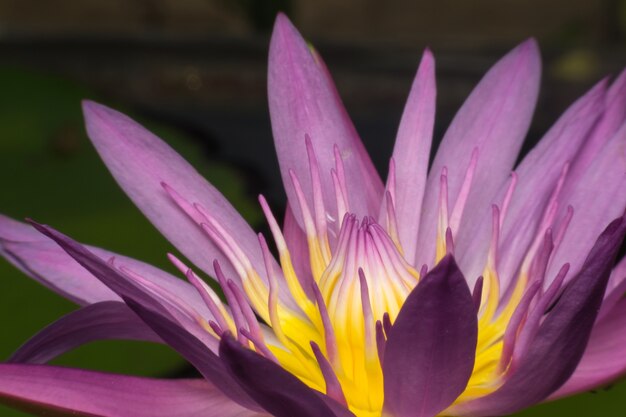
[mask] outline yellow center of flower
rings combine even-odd
[[[260,234],[260,244],[264,254],[267,281],[263,280],[233,238],[202,207],[194,206],[203,228],[231,261],[243,284],[243,290],[225,278],[216,264],[216,274],[228,301],[229,309],[224,306],[212,290],[188,272],[188,276],[196,286],[201,284],[215,320],[205,324],[208,332],[217,337],[228,329],[244,345],[275,362],[313,389],[323,392],[346,406],[358,417],[380,417],[384,400],[383,374],[379,352],[386,341],[386,336],[409,294],[426,271],[425,265],[419,272],[405,260],[398,237],[393,204],[393,192],[388,192],[381,224],[372,218],[358,219],[349,213],[340,163],[333,173],[337,210],[332,217],[324,207],[315,158],[310,151],[313,207],[308,204],[297,177],[291,176],[298,199],[299,211],[307,253],[298,253],[300,260],[308,255],[309,264],[298,276],[289,247],[265,200],[261,196],[260,201],[279,253],[279,268],[275,264],[264,238]],[[516,335],[519,326],[513,326],[516,309],[530,289],[528,276],[542,264],[536,255],[543,239],[537,239],[523,261],[518,278],[508,293],[502,294],[497,269],[497,252],[501,217],[500,208],[493,206],[492,241],[483,274],[475,291],[476,297],[481,296],[478,308],[478,337],[474,369],[465,390],[453,404],[457,404],[489,394],[499,387],[513,355],[505,336],[511,331]],[[447,216],[446,170],[442,174],[441,200],[434,266],[447,253],[453,252],[454,216]],[[509,193],[503,204],[504,211],[515,183],[513,176]],[[180,206],[189,209],[190,205],[174,195]],[[550,238],[550,229],[540,228],[539,237],[545,230]],[[266,323],[257,323],[256,315]]]

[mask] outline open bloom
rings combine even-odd
[[[309,416],[406,417],[506,415],[547,399],[573,394],[610,382],[626,372],[626,261],[614,262],[626,228],[621,217],[626,206],[626,72],[609,85],[605,79],[575,103],[512,172],[537,99],[541,64],[535,41],[527,40],[504,57],[486,74],[454,118],[428,171],[435,107],[434,59],[429,51],[424,52],[400,125],[386,183],[382,183],[344,110],[320,56],[309,48],[285,16],[278,16],[270,46],[269,101],[275,142],[289,204],[282,229],[262,196],[259,200],[272,232],[271,240],[255,234],[223,197],[167,145],[126,116],[99,104],[84,103],[88,135],[122,189],[187,260],[168,255],[187,282],[141,262],[80,244],[49,227],[33,223],[35,228],[6,218],[0,220],[0,252],[24,272],[84,307],[53,323],[21,347],[0,370],[0,401],[35,412],[52,411],[60,415],[111,416]],[[141,339],[168,344],[195,366],[203,380],[155,380],[41,365],[57,355],[89,341],[109,338]],[[226,303],[199,276],[204,273],[215,278],[225,295]]]

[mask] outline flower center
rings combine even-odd
[[[324,204],[315,157],[307,138],[312,186],[312,205],[308,204],[298,178],[291,172],[291,177],[298,200],[297,211],[288,214],[299,218],[302,225],[286,239],[263,196],[260,201],[277,247],[280,266],[276,265],[264,237],[259,234],[259,241],[264,255],[266,280],[262,279],[234,238],[202,206],[186,201],[171,188],[163,185],[174,201],[196,221],[232,263],[241,281],[241,286],[224,276],[219,265],[215,262],[215,274],[228,302],[226,307],[212,290],[179,260],[171,258],[199,291],[215,319],[209,322],[203,321],[204,328],[217,339],[228,330],[244,345],[278,364],[312,388],[325,393],[346,406],[358,417],[380,417],[384,399],[382,363],[387,335],[407,297],[427,270],[426,264],[418,271],[405,260],[397,232],[392,185],[387,192],[380,223],[370,216],[360,220],[349,213],[340,154],[336,151],[336,169],[332,173],[335,185],[336,213],[329,213]],[[466,388],[454,404],[489,394],[499,387],[503,375],[512,365],[519,349],[524,349],[523,321],[540,320],[541,316],[527,316],[528,306],[539,289],[553,247],[550,213],[554,213],[554,207],[548,207],[546,217],[519,270],[519,275],[512,286],[502,293],[497,270],[498,241],[503,215],[515,185],[515,174],[501,210],[493,205],[491,243],[485,268],[474,289],[478,319],[478,338],[474,370]],[[444,168],[441,176],[440,209],[434,266],[445,254],[454,252],[453,228],[457,227],[464,202],[457,202],[450,216],[447,207],[447,172]],[[546,291],[556,294],[567,271],[565,267]],[[471,165],[466,178],[467,188],[471,185]],[[343,219],[340,226],[335,219]],[[477,155],[472,156],[474,166]],[[264,323],[257,322],[257,315]]]

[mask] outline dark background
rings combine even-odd
[[[166,139],[222,191],[256,228],[263,227],[254,197],[263,192],[279,213],[285,202],[272,143],[266,101],[266,60],[270,30],[277,10],[284,10],[325,58],[348,109],[377,166],[384,174],[404,102],[423,47],[431,46],[437,59],[438,97],[436,139],[440,138],[455,112],[481,76],[500,56],[530,35],[539,38],[544,60],[542,91],[528,141],[532,145],[572,101],[603,76],[617,73],[626,63],[626,0],[458,0],[382,2],[378,0],[261,1],[249,0],[98,0],[18,1],[0,0],[0,211],[17,218],[31,217],[52,225],[82,241],[102,246],[170,269],[163,254],[171,249],[118,189],[84,136],[79,106],[80,98],[92,98],[131,114]],[[4,359],[33,333],[75,307],[15,271],[6,262],[0,262],[0,359]],[[61,358],[54,363],[151,376],[178,376],[190,372],[180,358],[166,348],[130,342],[103,342],[81,348]],[[526,416],[573,416],[622,415],[626,410],[626,383],[611,388],[544,405],[520,414]],[[22,415],[0,407],[2,416]]]

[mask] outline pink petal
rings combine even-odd
[[[606,144],[620,128],[626,120],[626,70],[624,70],[611,85],[607,93],[605,101],[605,111],[598,123],[589,137],[573,163],[569,174],[570,178],[577,179],[585,171],[596,156],[604,147]]]
[[[455,117],[441,143],[429,174],[422,213],[416,259],[416,265],[432,264],[435,252],[435,241],[439,200],[439,180],[442,169],[447,166],[449,203],[451,208],[455,205],[474,151],[479,153],[473,177],[473,184],[467,197],[462,224],[474,224],[489,216],[491,203],[497,192],[507,180],[527,132],[537,99],[540,77],[540,57],[536,42],[531,39],[521,44],[492,67],[473,91]],[[452,230],[457,237],[455,241],[457,254],[463,255],[475,242],[474,231]]]
[[[99,301],[114,300],[121,300],[115,294],[84,269],[55,244],[36,230],[31,226],[0,215],[0,253],[10,262],[25,273],[47,287],[80,305],[85,305]]]
[[[191,204],[197,203],[213,216],[217,222],[231,235],[237,237],[243,251],[248,257],[260,276],[265,277],[262,253],[253,230],[222,195],[179,155],[161,140],[125,115],[94,102],[86,101],[83,105],[88,135],[105,163],[120,186],[137,206],[165,237],[196,265],[210,275],[213,271],[212,263],[215,259],[219,260],[227,276],[239,279],[230,262],[193,220],[179,208],[163,188],[162,184],[166,184]]]
[[[434,125],[436,101],[435,66],[434,58],[430,50],[425,50],[419,68],[411,89],[400,124],[393,153],[393,159],[395,164],[396,176],[395,184],[387,184],[387,189],[393,188],[395,196],[395,210],[397,222],[401,226],[398,231],[403,251],[409,263],[413,263],[416,249],[418,232],[422,203],[424,195]]]
[[[229,417],[251,417],[259,415],[235,404],[204,380],[162,380],[110,374],[74,369],[36,365],[0,364],[0,402],[39,415],[102,417],[205,417],[209,415]]]
[[[502,288],[506,288],[516,276],[520,264],[537,232],[543,213],[566,163],[573,160],[587,136],[602,113],[606,90],[606,82],[601,82],[573,104],[569,108],[524,159],[517,169],[517,184],[504,219],[500,237],[500,249],[498,270]],[[477,229],[474,238],[475,247],[463,254],[461,264],[466,275],[480,275],[484,266],[484,259],[489,243],[489,226]],[[506,191],[506,183],[502,188],[496,201],[501,201]],[[488,225],[491,219],[485,219],[484,224]]]
[[[120,297],[79,264],[60,247],[50,239],[38,232],[31,226],[0,215],[0,247],[5,257],[23,271],[47,287],[80,305],[84,305],[104,301],[121,301]],[[113,258],[118,266],[122,266],[158,285],[177,297],[184,300],[205,317],[212,318],[211,314],[199,295],[188,283],[148,264],[101,249],[87,246],[88,250],[106,262]]]
[[[622,215],[626,207],[626,151],[624,147],[626,143],[626,122],[622,127],[599,152],[579,178],[573,180],[564,187],[563,194],[561,201],[562,206],[571,205],[575,212],[562,243],[555,253],[547,276],[551,278],[562,264],[569,263],[572,271],[577,271],[582,264],[585,256],[593,246],[594,238],[599,235],[611,220]]]
[[[360,216],[377,214],[383,192],[383,186],[342,104],[331,79],[320,57],[312,51],[285,15],[279,14],[276,20],[270,46],[268,77],[269,106],[273,133],[284,185],[290,202],[297,205],[298,200],[288,171],[292,169],[301,184],[309,205],[313,207],[311,178],[305,143],[305,134],[309,135],[319,164],[325,209],[331,216],[336,217],[336,206],[331,171],[334,167],[334,145],[338,147],[344,164],[347,188],[350,192],[349,199],[350,211]],[[296,218],[302,226],[301,213],[295,212]]]

